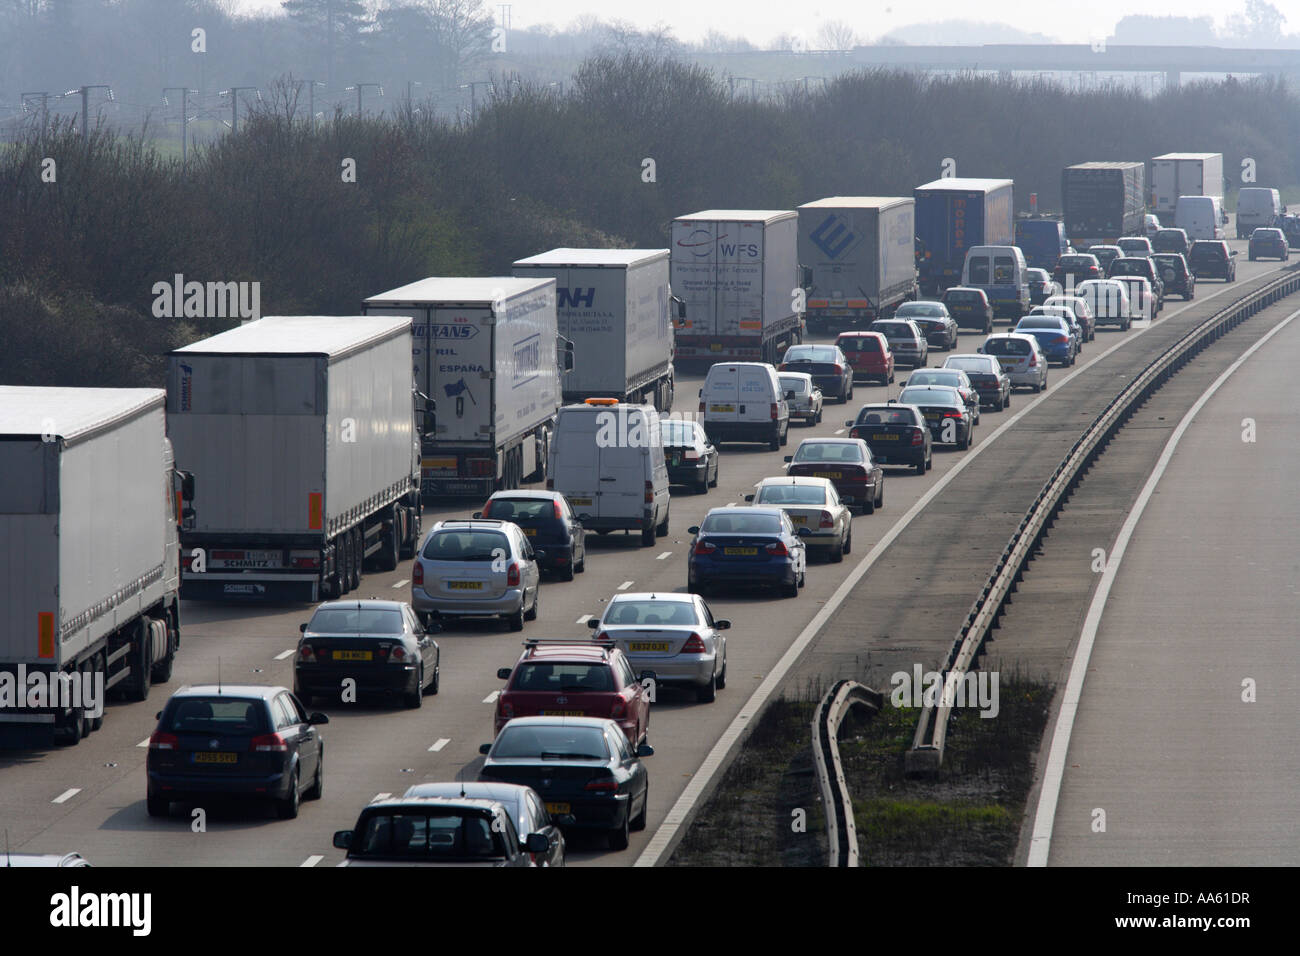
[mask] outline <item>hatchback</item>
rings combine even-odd
[[[1289,257],[1288,239],[1280,228],[1267,228],[1261,227],[1254,230],[1249,238],[1248,253],[1249,259],[1253,261],[1264,257],[1277,258],[1282,261],[1287,261]]]
[[[1085,300],[1094,317],[1095,325],[1118,324],[1123,332],[1129,330],[1132,319],[1131,306],[1128,289],[1120,280],[1103,279],[1101,280],[1089,280],[1079,285],[1075,291],[1077,296]]]
[[[514,490],[495,492],[485,504],[482,511],[474,514],[475,519],[487,518],[510,522],[520,527],[534,549],[541,549],[545,556],[538,560],[539,569],[557,574],[561,580],[572,581],[575,574],[585,572],[585,529],[566,497],[559,492]],[[666,444],[668,435],[663,432],[661,422],[661,434]]]
[[[1185,300],[1193,300],[1196,279],[1189,269],[1184,255],[1176,252],[1164,253],[1158,252],[1151,258],[1159,273],[1165,288],[1166,295],[1178,294]]]
[[[944,364],[943,368],[956,368],[964,371],[976,388],[982,402],[1000,412],[1011,404],[1011,383],[1006,373],[997,360],[987,355],[967,353],[948,357]]]
[[[521,834],[507,807],[500,801],[465,795],[411,796],[409,792],[402,798],[380,800],[363,808],[352,830],[335,831],[332,845],[348,850],[343,866],[352,867],[434,865],[465,867],[532,867],[537,858],[546,856],[547,837],[540,833]]]
[[[884,334],[897,362],[912,367],[924,366],[927,360],[929,344],[926,337],[916,323],[909,319],[896,319],[876,320],[870,330]]]
[[[1036,338],[1050,361],[1054,361],[1063,366],[1074,365],[1077,353],[1077,343],[1074,332],[1066,320],[1056,315],[1042,315],[1038,316],[1025,316],[1012,331]]]
[[[727,673],[726,631],[731,627],[731,621],[714,619],[709,607],[698,594],[654,593],[619,593],[612,597],[601,615],[593,616],[586,624],[595,631],[595,642],[612,642],[620,649],[634,669],[641,668],[654,673],[655,686],[677,685],[692,689],[700,702],[713,702],[717,690],[725,688]]]
[[[455,781],[416,784],[408,788],[401,799],[427,798],[488,800],[502,805],[510,817],[520,842],[521,849],[528,853],[532,864],[539,867],[561,867],[565,865],[566,844],[562,832],[552,819],[540,795],[530,787],[516,784]],[[532,839],[534,835],[540,835],[545,841],[544,850],[541,843]]]
[[[988,337],[982,347],[983,352],[997,360],[1013,386],[1028,387],[1037,393],[1047,388],[1048,362],[1037,339],[1032,336],[1015,333],[1005,333]]]
[[[844,353],[835,345],[808,345],[793,345],[784,352],[778,372],[802,372],[810,375],[814,384],[822,391],[823,395],[830,396],[841,402],[846,402],[852,398],[853,388],[853,369]]]
[[[670,483],[688,485],[695,493],[704,494],[711,487],[716,487],[720,478],[720,451],[708,437],[702,424],[698,421],[663,418],[659,422]],[[793,418],[794,412],[793,405],[790,412]]]
[[[1138,237],[1124,237],[1119,239],[1116,244],[1122,251],[1122,257],[1149,257],[1153,252],[1151,239],[1146,236]]]
[[[821,423],[823,410],[823,393],[813,382],[810,374],[797,372],[786,372],[779,375],[780,383],[790,410],[791,421],[798,418],[808,425]]]
[[[957,286],[946,289],[941,300],[960,328],[972,328],[987,334],[991,332],[994,313],[993,307],[984,290]]]
[[[1044,302],[1043,307],[1063,306],[1071,311],[1084,332],[1083,340],[1087,342],[1094,341],[1096,333],[1094,316],[1085,299],[1076,295],[1058,295],[1050,297]]]
[[[895,376],[895,358],[888,341],[883,334],[876,332],[847,332],[839,334],[835,344],[842,350],[853,369],[854,380],[875,380],[883,384],[893,383]]]
[[[1198,280],[1204,278],[1220,278],[1227,282],[1236,281],[1236,250],[1230,250],[1225,240],[1197,240],[1192,245],[1188,258],[1189,267]]]
[[[427,533],[412,569],[412,606],[427,625],[435,614],[445,617],[502,617],[512,631],[523,631],[525,621],[537,618],[540,594],[540,576],[537,557],[545,558],[545,552],[535,552],[522,530],[512,522],[485,519],[440,521]]]
[[[914,301],[901,304],[894,313],[894,318],[910,320],[915,323],[925,336],[929,345],[946,351],[956,346],[959,335],[958,326],[943,303],[934,301]]]

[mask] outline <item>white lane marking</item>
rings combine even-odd
[[[732,501],[727,503],[726,507],[734,507],[736,506],[736,502]]]
[[[77,794],[81,792],[81,788],[70,788],[51,801],[54,804],[63,804]]]
[[[151,738],[146,738],[140,742],[136,746],[139,748],[148,748]]]
[[[1073,724],[1076,716],[1090,656],[1110,592],[1129,542],[1156,487],[1166,470],[1181,439],[1196,415],[1234,372],[1261,347],[1300,315],[1299,309],[1289,315],[1247,350],[1214,381],[1187,412],[1169,438],[1156,465],[1142,489],[1116,539],[1101,580],[1090,605],[1071,666],[1044,773],[1026,866],[1046,867],[1050,852],[1050,844]]]
[[[631,579],[620,584],[615,590],[623,591],[631,587],[634,582]]]
[[[757,716],[806,648],[879,557],[935,497],[1000,436],[1051,394],[1046,391],[1024,405],[1003,422],[978,445],[971,449],[908,509],[854,568],[787,650],[717,740],[633,865],[639,867],[660,865],[704,791],[709,787],[750,720]],[[1112,352],[1134,341],[1149,329],[1137,329],[1055,382],[1057,388]],[[1201,303],[1231,290],[1227,287],[1202,298]]]
[[[440,738],[428,748],[428,752],[436,752],[440,751],[450,742],[450,738]]]
[[[593,614],[587,613],[578,618],[575,623],[580,625],[585,623],[592,618]]]
[[[307,868],[314,867],[323,859],[323,855],[311,855],[302,863],[301,863],[299,868]]]
[[[379,802],[388,799],[393,795],[389,792],[382,792],[375,795],[370,802],[371,803]]]
[[[274,657],[274,660],[278,661],[283,660],[293,655],[296,651],[293,647],[282,652]]]
[[[410,583],[408,579],[402,579],[392,585],[392,589],[399,589],[405,586]]]
[[[656,560],[664,560],[671,556],[672,552],[670,551],[666,551],[657,556]]]
[[[501,691],[497,690],[492,692],[486,697],[483,699],[482,703],[487,704],[494,703],[500,695]]]
[[[839,428],[841,429],[837,429],[834,433],[836,435],[840,435],[844,433],[847,429],[845,428]]]

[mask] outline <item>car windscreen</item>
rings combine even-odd
[[[426,810],[422,808],[369,813],[354,835],[349,857],[405,860],[416,862],[466,862],[506,857],[505,834],[494,829],[490,814],[484,811],[444,808]]]
[[[512,552],[506,534],[494,531],[472,530],[444,530],[431,535],[422,553],[423,557],[430,560],[449,561],[490,561],[504,553],[508,555]]]
[[[766,514],[739,514],[734,511],[725,513],[708,515],[700,527],[702,533],[739,534],[775,534],[781,532],[781,522],[777,516]]]
[[[962,404],[960,397],[956,393],[944,390],[925,388],[909,388],[904,389],[900,394],[899,402],[924,406],[947,405],[958,405]]]
[[[610,759],[603,729],[595,726],[569,726],[508,723],[502,730],[491,750],[491,758],[524,758],[549,759]]]
[[[319,608],[309,622],[308,630],[314,633],[348,633],[393,635],[402,633],[404,629],[402,615],[398,610],[357,607],[345,607],[336,606]]]
[[[544,518],[553,518],[555,513],[555,500],[548,498],[502,498],[491,500],[484,509],[483,516],[506,521],[525,520]]]
[[[518,665],[509,689],[516,691],[561,693],[608,692],[615,690],[613,675],[609,664],[602,662],[586,662],[526,661]]]
[[[174,734],[196,734],[231,736],[263,734],[269,731],[266,704],[261,700],[218,695],[198,697],[187,697],[174,700],[163,717],[161,729]]]
[[[602,620],[602,624],[637,626],[675,625],[692,626],[700,623],[694,604],[688,601],[656,600],[626,600],[616,602],[610,606]]]
[[[789,505],[822,505],[826,503],[825,489],[820,486],[779,484],[763,487],[755,498],[755,504],[763,504],[776,506]]]
[[[990,338],[984,343],[984,348],[987,353],[994,356],[1023,356],[1032,354],[1032,346],[1024,340],[1009,338]]]
[[[793,459],[794,462],[813,461],[841,461],[858,462],[862,460],[861,450],[856,444],[807,441],[800,445]]]

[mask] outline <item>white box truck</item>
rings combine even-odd
[[[649,403],[661,411],[671,410],[674,382],[673,351],[674,347],[673,300],[669,288],[669,249],[630,249],[624,250],[560,248],[514,262],[514,276],[525,279],[554,278],[556,283],[558,333],[574,347],[574,368],[562,381],[562,399],[568,404],[594,397],[612,397],[629,404]]]
[[[0,739],[8,747],[48,747],[59,737],[73,744],[102,724],[104,695],[109,691],[144,701],[153,682],[169,681],[180,638],[177,479],[165,430],[165,392],[155,389],[0,387]]]
[[[561,375],[573,365],[573,353],[558,348],[555,279],[500,277],[456,278],[432,277],[371,297],[363,304],[366,315],[407,316],[414,322],[412,344],[416,385],[421,404],[422,491],[425,497],[470,495],[485,498],[495,490],[515,488],[525,481],[545,478],[548,442],[561,401]]]
[[[836,327],[865,328],[877,319],[891,316],[898,305],[917,294],[914,208],[913,197],[832,197],[798,206],[798,256],[807,298],[805,318],[809,331]]]
[[[713,209],[675,219],[671,231],[671,281],[673,292],[685,301],[685,317],[677,332],[677,360],[777,362],[784,349],[803,340],[803,319],[795,310],[800,278],[797,263],[798,214],[794,211]]]
[[[197,599],[312,601],[339,597],[358,586],[364,565],[387,571],[413,555],[420,534],[419,457],[415,426],[410,320],[404,317],[292,316],[262,318],[169,353],[168,428],[179,464],[194,476],[198,490],[182,520],[182,597]]]
[[[1223,162],[1221,153],[1169,153],[1152,158],[1151,193],[1151,211],[1162,217],[1168,217],[1171,221],[1176,211],[1179,196],[1202,196],[1223,197]]]

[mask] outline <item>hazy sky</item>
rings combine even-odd
[[[781,33],[813,38],[823,20],[841,20],[848,23],[868,42],[897,27],[921,22],[954,19],[1000,22],[1069,42],[1083,42],[1111,33],[1117,20],[1130,13],[1157,16],[1211,17],[1220,28],[1228,15],[1244,11],[1245,0],[1151,0],[1135,6],[1130,0],[1092,0],[1084,5],[1056,0],[1002,0],[998,3],[974,4],[967,0],[928,0],[923,4],[907,0],[877,0],[865,4],[858,0],[808,0],[798,3],[764,0],[531,0],[515,0],[511,4],[511,25],[519,28],[547,22],[561,28],[583,13],[591,13],[603,19],[623,19],[643,28],[662,22],[669,24],[678,39],[696,41],[712,28],[729,35],[742,35],[760,47]],[[239,11],[278,10],[279,0],[236,0]],[[494,16],[499,16],[497,0],[484,0]],[[1275,0],[1275,6],[1285,11],[1288,0]],[[1080,20],[1087,22],[1080,34]]]

